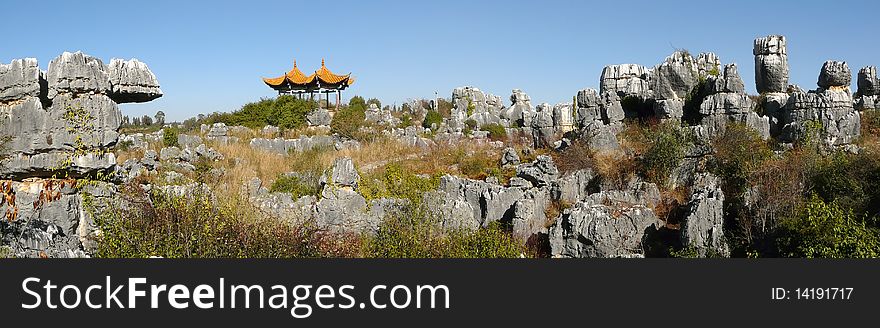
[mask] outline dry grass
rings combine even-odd
[[[602,183],[623,190],[636,175],[638,170],[638,165],[634,157],[627,156],[623,151],[613,150],[611,151],[599,151],[594,154],[594,159],[595,167],[599,175],[602,179]]]

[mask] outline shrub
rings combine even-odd
[[[295,129],[304,126],[306,121],[305,116],[317,107],[316,102],[289,95],[281,95],[274,99],[266,98],[246,104],[241,109],[228,113],[214,113],[205,118],[204,123],[209,124],[221,122],[230,125],[239,125],[257,129],[268,125],[272,125],[287,129]],[[194,123],[188,123],[188,125],[194,125]]]
[[[506,129],[502,125],[495,123],[491,123],[489,124],[485,124],[480,127],[481,130],[489,132],[489,138],[493,140],[502,140],[506,139],[507,135]]]
[[[476,120],[472,119],[468,119],[465,121],[465,125],[472,130],[477,128],[478,127],[478,123]]]
[[[361,127],[365,126],[365,115],[366,105],[362,97],[355,96],[350,101],[348,106],[341,109],[334,115],[330,125],[332,134],[333,132],[343,137],[356,140],[363,139],[364,135],[361,131]]]
[[[172,127],[163,129],[163,145],[166,147],[178,146],[178,139],[179,133],[177,129]]]
[[[422,195],[428,191],[438,189],[440,175],[436,174],[430,177],[423,177],[414,174],[397,163],[393,163],[386,166],[384,170],[370,175],[361,180],[359,187],[359,192],[366,198],[368,202],[374,199],[385,198],[398,198],[410,200],[411,204],[417,205],[422,202]]]
[[[420,214],[416,210],[414,215],[402,215],[393,217],[383,222],[377,234],[370,242],[368,246],[369,256],[383,258],[515,258],[523,254],[524,250],[515,239],[496,222],[491,223],[488,227],[475,230],[458,229],[445,231],[431,218]]]
[[[877,230],[868,226],[864,218],[857,217],[850,211],[843,209],[835,203],[826,203],[817,196],[813,196],[798,217],[783,221],[778,242],[780,255],[788,257],[827,258],[871,258],[880,256],[880,237]]]
[[[439,112],[437,111],[436,111],[431,110],[427,111],[426,115],[421,125],[425,128],[429,128],[434,129],[433,125],[436,124],[440,125],[443,121],[443,118]]]
[[[270,188],[270,192],[281,192],[290,193],[293,199],[298,199],[301,197],[309,195],[316,196],[320,194],[320,187],[319,180],[317,179],[290,174],[282,174],[273,182]]]
[[[876,192],[880,189],[880,156],[864,151],[856,155],[842,152],[838,152],[820,162],[811,179],[811,191],[826,202],[835,202],[843,208],[851,210],[858,214],[865,213],[875,216],[880,210],[880,193]]]
[[[148,194],[135,185],[124,187],[124,203],[116,203],[96,217],[96,222],[103,234],[98,239],[97,256],[115,258],[141,258],[155,256],[170,258],[264,258],[287,257],[313,257],[319,255],[310,243],[314,235],[311,229],[289,225],[275,220],[253,217],[255,212],[227,202],[217,202],[212,196],[197,192],[182,196],[177,196],[154,191]]]
[[[581,139],[576,139],[571,145],[560,152],[554,152],[550,154],[553,156],[554,162],[561,173],[565,173],[572,172],[583,169],[595,169],[594,153],[587,143]]]
[[[677,123],[668,123],[659,125],[653,130],[649,139],[649,145],[647,150],[643,155],[641,161],[643,175],[650,181],[658,184],[662,186],[666,185],[670,176],[679,165],[684,157],[690,138],[687,132],[680,128]]]
[[[742,124],[728,124],[724,132],[712,140],[712,146],[715,151],[714,161],[712,163],[713,170],[717,176],[722,177],[725,196],[729,197],[739,195],[747,190],[750,176],[760,168],[761,163],[772,156],[772,152],[767,142],[754,130]]]

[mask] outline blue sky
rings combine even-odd
[[[166,96],[149,103],[120,105],[124,115],[152,114],[163,109],[170,120],[181,120],[202,113],[235,110],[245,103],[275,94],[259,78],[277,76],[290,69],[294,57],[303,71],[310,72],[318,68],[323,57],[335,73],[353,72],[358,82],[343,94],[345,98],[355,95],[378,98],[386,104],[433,96],[435,91],[447,98],[455,86],[472,85],[507,99],[512,88],[524,89],[536,103],[570,101],[579,89],[597,86],[603,66],[630,62],[653,67],[678,47],[694,53],[709,51],[717,53],[724,63],[736,62],[749,91],[754,92],[753,38],[770,34],[787,35],[791,83],[814,89],[821,64],[828,59],[846,60],[854,73],[865,65],[880,65],[878,1],[509,1],[243,1],[238,2],[148,1],[124,3],[112,1],[4,1],[0,31],[5,34],[0,59],[4,64],[15,58],[36,57],[43,69],[63,51],[82,51],[108,62],[110,58],[137,58],[147,63],[158,78]]]

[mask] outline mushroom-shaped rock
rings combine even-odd
[[[852,75],[851,71],[846,62],[828,60],[824,63],[817,82],[818,86],[824,89],[829,89],[833,87],[847,87],[851,84]]]
[[[109,74],[111,86],[111,98],[118,103],[135,103],[151,101],[164,95],[160,89],[156,76],[151,71],[146,64],[135,59],[126,61],[121,59],[112,59],[109,66]]]

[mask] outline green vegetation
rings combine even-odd
[[[813,196],[798,216],[782,222],[778,239],[780,255],[788,257],[823,258],[875,258],[880,256],[880,232],[875,228],[868,225],[864,217],[854,215],[851,210],[843,209],[836,203],[827,203],[817,196]]]
[[[304,126],[306,122],[305,118],[308,113],[317,108],[317,104],[312,101],[298,98],[291,95],[281,95],[274,99],[268,98],[264,98],[259,101],[246,104],[241,109],[228,113],[213,113],[204,119],[204,124],[209,124],[221,122],[231,126],[239,125],[257,129],[269,125],[273,125],[285,129],[295,129]]]
[[[436,174],[430,177],[424,177],[416,175],[396,162],[388,165],[382,170],[363,177],[359,185],[359,192],[366,198],[368,202],[374,199],[385,198],[396,198],[407,199],[412,204],[416,206],[422,202],[422,195],[428,191],[438,189],[440,175]]]
[[[356,96],[349,100],[348,106],[342,108],[334,115],[330,125],[332,133],[338,134],[343,137],[360,141],[368,141],[372,140],[376,137],[373,133],[367,132],[362,129],[365,125],[365,115],[367,104],[362,97]]]
[[[307,177],[302,177],[297,175],[285,174],[279,176],[272,184],[270,188],[270,192],[281,192],[290,193],[293,199],[298,199],[301,197],[310,195],[313,196],[318,196],[320,192],[320,185],[317,179],[311,179]]]
[[[726,195],[740,195],[748,188],[749,179],[760,167],[763,162],[771,157],[772,152],[767,142],[754,130],[742,124],[728,124],[724,132],[712,141],[713,148],[716,152],[714,157],[713,168],[714,173],[724,181],[723,189]]]
[[[693,145],[693,139],[688,130],[684,129],[676,122],[671,121],[662,123],[637,123],[631,124],[624,133],[624,137],[636,153],[642,154],[638,161],[638,173],[651,182],[656,183],[662,187],[667,185],[669,178],[685,156],[687,149]]]
[[[394,217],[383,223],[376,237],[368,244],[367,251],[370,257],[389,258],[513,258],[518,257],[526,251],[518,242],[495,221],[487,227],[473,231],[460,229],[449,231],[443,231],[430,217],[406,215]]]
[[[443,122],[443,118],[439,112],[437,111],[429,110],[426,115],[421,125],[425,128],[433,128],[434,123],[435,124],[440,124]]]
[[[166,147],[171,147],[178,146],[178,142],[179,132],[176,128],[172,127],[167,128],[163,129],[163,145]]]
[[[489,138],[493,140],[504,140],[507,138],[507,134],[506,130],[502,125],[495,123],[491,123],[489,124],[485,124],[480,127],[480,131],[481,130],[489,132]]]
[[[121,258],[141,258],[155,256],[170,258],[265,258],[288,257],[313,257],[318,255],[315,247],[308,242],[314,239],[314,232],[304,227],[296,227],[274,220],[253,220],[252,211],[226,202],[218,202],[209,195],[197,192],[182,196],[169,195],[157,191],[147,194],[135,186],[126,191],[134,201],[124,206],[116,204],[117,210],[104,211],[95,219],[102,232],[96,255],[100,257]]]

